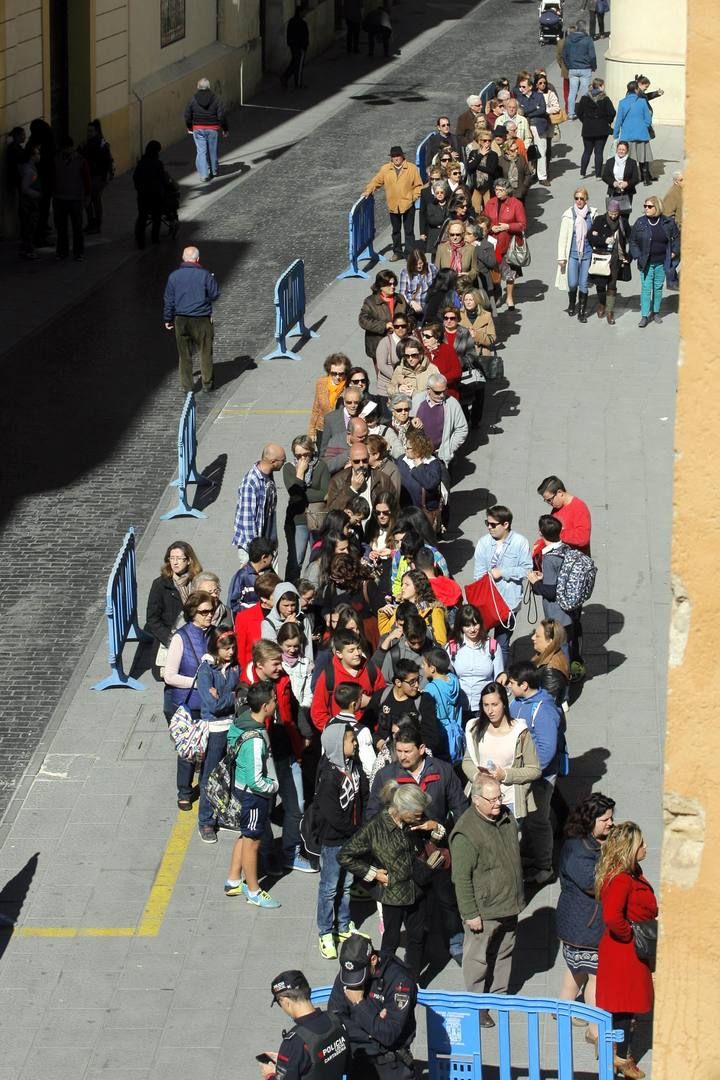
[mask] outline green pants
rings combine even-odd
[[[194,346],[199,354],[203,387],[210,387],[213,382],[213,346],[214,330],[211,316],[191,316],[175,315],[174,323],[179,361],[179,373],[181,388],[186,392],[193,389],[193,370],[192,355]]]

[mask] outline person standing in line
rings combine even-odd
[[[597,62],[594,44],[591,38],[586,31],[586,26],[584,20],[578,20],[574,26],[571,25],[564,39],[563,58],[568,70],[569,81],[568,104],[568,119],[575,119],[575,108],[577,99],[585,95],[589,86],[592,74],[597,69]]]
[[[666,274],[680,260],[680,236],[676,221],[662,213],[662,202],[655,196],[649,196],[644,203],[645,215],[637,219],[633,225],[630,236],[630,255],[637,262],[641,283],[641,318],[638,327],[645,328],[651,321],[662,323],[660,312],[662,292]]]
[[[209,80],[204,77],[198,80],[196,93],[186,107],[184,117],[187,132],[193,136],[196,149],[196,169],[203,182],[208,182],[218,175],[219,170],[218,153],[219,136],[227,137],[228,127],[224,106],[211,89]]]
[[[409,256],[416,246],[415,228],[415,202],[420,196],[423,186],[422,178],[416,165],[408,161],[401,146],[395,145],[390,148],[390,161],[382,166],[366,186],[363,192],[365,198],[381,187],[384,188],[387,207],[391,220],[393,252],[390,261],[400,261]],[[405,252],[403,255],[402,236],[403,229],[405,240]]]
[[[40,257],[35,250],[35,239],[42,192],[38,167],[40,159],[40,148],[36,143],[30,149],[26,160],[19,167],[18,211],[20,228],[21,254],[25,258],[34,260]]]
[[[213,373],[213,344],[214,332],[212,314],[212,305],[220,296],[220,288],[213,274],[201,266],[199,249],[190,245],[184,249],[182,266],[169,275],[164,296],[164,320],[166,330],[174,330],[178,349],[180,382],[182,390],[186,393],[193,391],[192,349],[196,347],[200,356],[202,388],[206,393],[214,390]]]
[[[462,966],[466,989],[470,992],[507,994],[518,919],[524,905],[523,879],[517,825],[514,817],[502,804],[501,785],[490,774],[478,772],[472,782],[471,795],[472,805],[462,816],[451,833],[452,877],[460,913],[465,929]],[[480,1011],[480,1027],[491,1028],[496,1025],[486,1008]]]
[[[302,4],[296,6],[294,14],[288,22],[286,32],[286,42],[291,54],[290,62],[281,77],[282,86],[286,90],[291,76],[294,80],[295,89],[303,87],[303,78],[305,58],[309,47],[309,29],[305,19],[306,9]]]
[[[238,559],[243,567],[249,560],[248,550],[251,541],[258,537],[263,537],[271,542],[276,549],[277,543],[277,489],[273,475],[282,469],[286,460],[285,451],[280,445],[270,443],[263,448],[260,460],[245,473],[239,486],[232,544],[238,548]]]
[[[486,574],[491,576],[501,595],[512,612],[516,614],[521,607],[524,584],[528,571],[533,568],[528,539],[512,529],[513,515],[510,509],[497,503],[486,510],[485,524],[487,531],[479,540],[475,550],[473,579],[478,580]],[[502,655],[503,666],[507,667],[510,658],[509,647],[515,625],[514,620],[510,627],[497,626],[493,635]]]
[[[556,475],[549,475],[538,485],[537,492],[549,507],[552,514],[562,522],[561,540],[564,544],[577,548],[586,554],[590,555],[591,517],[589,507],[583,500],[567,491],[563,482]]]
[[[84,203],[90,193],[90,176],[86,161],[74,150],[74,141],[69,135],[60,140],[60,150],[55,159],[55,184],[53,196],[53,214],[57,237],[56,244],[56,257],[59,261],[67,258],[69,250],[68,225],[72,227],[73,257],[74,261],[81,261],[84,255],[83,210]]]
[[[91,190],[86,209],[87,221],[86,234],[97,234],[101,232],[103,216],[102,194],[105,187],[114,174],[114,164],[109,143],[104,138],[100,119],[94,119],[88,125],[86,143],[80,148],[80,152],[87,162],[89,171]]]
[[[514,93],[525,117],[529,122],[532,135],[532,141],[537,150],[538,155],[536,163],[537,177],[540,184],[545,187],[550,187],[550,182],[548,176],[548,146],[550,131],[547,106],[544,94],[534,85],[531,73],[522,70],[517,77],[517,83]]]

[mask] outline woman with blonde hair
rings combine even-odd
[[[563,626],[556,619],[546,618],[537,625],[531,639],[535,652],[530,661],[540,672],[542,688],[548,691],[559,706],[566,699],[569,682],[569,662],[567,652],[567,635]]]
[[[662,201],[656,196],[648,196],[644,201],[645,215],[637,219],[631,229],[629,249],[631,258],[637,262],[641,283],[641,319],[638,325],[644,329],[650,321],[662,323],[660,312],[663,288],[667,271],[680,259],[680,236],[676,221],[663,214]]]
[[[630,1053],[630,1039],[636,1015],[647,1013],[652,1009],[654,997],[651,967],[637,955],[634,925],[653,921],[657,918],[658,906],[652,887],[642,873],[641,864],[648,852],[639,825],[627,820],[614,826],[603,846],[595,876],[595,895],[601,905],[605,929],[599,945],[596,996],[597,1006],[613,1013],[613,1027],[624,1032],[623,1042],[615,1045],[614,1068],[628,1080],[641,1080],[646,1075],[637,1065]]]
[[[588,191],[583,188],[576,188],[573,197],[573,205],[562,214],[558,240],[557,259],[558,266],[555,283],[556,288],[568,291],[569,302],[567,312],[570,317],[574,316],[577,310],[579,322],[587,323],[588,281],[592,249],[587,237],[597,210],[590,206]]]

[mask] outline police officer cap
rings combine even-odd
[[[288,970],[281,973],[272,980],[271,986],[271,990],[273,997],[272,1004],[276,1003],[278,997],[289,991],[305,991],[309,998],[310,992],[310,987],[308,981],[302,972],[298,970]]]
[[[372,941],[367,937],[360,934],[353,934],[342,943],[339,955],[341,981],[342,985],[351,988],[360,986],[365,982],[370,958],[373,952]]]

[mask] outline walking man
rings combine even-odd
[[[214,332],[212,316],[212,305],[220,296],[220,288],[213,274],[200,265],[200,252],[195,246],[184,248],[182,266],[169,275],[164,296],[164,319],[166,329],[175,331],[179,360],[179,376],[182,390],[187,393],[194,389],[192,353],[194,345],[199,353],[201,369],[202,389],[207,392],[214,390],[213,375],[213,344]]]
[[[297,5],[293,16],[288,21],[286,32],[286,42],[291,54],[290,63],[281,77],[283,88],[287,89],[290,78],[294,78],[294,84],[296,89],[303,87],[303,78],[305,57],[309,46],[309,29],[305,18],[306,10],[304,6]]]
[[[365,188],[363,195],[368,196],[381,187],[384,188],[387,207],[391,219],[393,252],[391,261],[401,261],[404,257],[402,243],[402,230],[405,237],[405,257],[417,246],[414,232],[415,216],[415,202],[419,197],[423,186],[423,182],[417,167],[406,159],[402,147],[396,144],[390,148],[390,161],[381,167]]]
[[[277,544],[277,523],[276,519],[277,497],[277,489],[273,475],[282,469],[285,463],[285,452],[282,447],[276,444],[268,444],[263,449],[260,460],[250,468],[244,476],[239,487],[233,539],[233,543],[238,549],[238,555],[242,567],[249,561],[249,546],[252,540],[262,537],[270,541],[276,550]]]
[[[568,104],[568,116],[570,120],[575,119],[575,111],[576,101],[587,93],[593,73],[597,67],[595,48],[591,37],[587,34],[584,20],[578,20],[575,25],[571,25],[564,39],[563,59],[568,71],[569,81]]]
[[[210,88],[210,81],[206,78],[200,78],[197,84],[197,91],[186,107],[184,117],[187,130],[193,137],[196,148],[196,169],[203,182],[208,182],[219,172],[218,156],[218,143],[220,135],[227,137],[228,128],[224,106]]]
[[[472,782],[471,807],[464,813],[451,833],[452,874],[459,910],[464,923],[463,971],[466,988],[469,992],[507,994],[518,916],[524,905],[523,880],[516,819],[503,804],[499,782],[487,773],[479,771]],[[488,1010],[480,1010],[480,1025],[487,1028],[496,1026]]]

